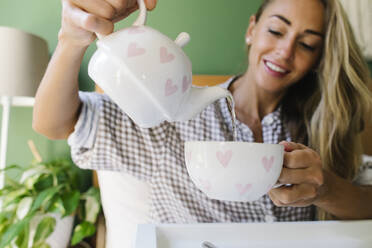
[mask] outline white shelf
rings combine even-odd
[[[0,99],[1,105],[5,105],[8,98],[9,99],[10,97],[10,106],[23,107],[33,107],[33,106],[35,102],[35,98],[33,97],[15,96],[11,97],[5,96],[0,96]]]
[[[9,97],[11,96],[0,96],[0,104],[2,107],[2,118],[1,131],[0,154],[0,169],[4,169],[6,166],[7,142],[8,144],[8,134],[10,114],[11,107],[33,107],[35,101],[34,97],[15,96]],[[4,185],[4,173],[0,173],[0,189],[2,189]],[[0,202],[0,208],[1,206],[1,200]]]

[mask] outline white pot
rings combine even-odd
[[[48,214],[47,216],[55,217],[56,221],[56,225],[54,231],[48,238],[46,241],[51,247],[52,248],[67,248],[69,245],[69,243],[73,226],[74,216],[68,216],[61,219],[60,215],[54,214]],[[45,217],[45,215],[39,215],[34,217],[31,221],[30,226],[30,238],[29,247],[31,248],[33,244],[33,240],[36,230],[37,226],[41,220]]]

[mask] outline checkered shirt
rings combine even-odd
[[[169,123],[165,121],[156,127],[147,129],[138,127],[106,94],[80,92],[80,97],[83,103],[81,112],[75,131],[69,138],[73,160],[81,168],[99,170],[124,171],[149,184],[151,189],[151,200],[150,219],[155,223],[187,223],[210,222],[247,222],[300,221],[315,220],[315,210],[314,206],[306,207],[276,207],[267,195],[254,202],[235,202],[214,200],[209,198],[195,186],[188,176],[184,159],[184,141],[229,141],[233,139],[231,118],[226,99],[221,99],[208,106],[195,118],[186,122]],[[262,123],[263,143],[277,143],[283,140],[291,140],[289,134],[283,125],[280,117],[281,113],[280,108],[263,118]],[[254,138],[251,129],[246,125],[237,120],[237,141],[253,142]],[[230,80],[222,86],[227,87],[231,81]]]

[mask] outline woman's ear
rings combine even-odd
[[[254,34],[254,30],[256,23],[256,17],[257,16],[253,15],[251,17],[250,16],[249,25],[247,29],[245,37],[245,41],[247,45],[251,45],[252,41],[252,38]]]

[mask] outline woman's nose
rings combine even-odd
[[[293,60],[295,55],[295,53],[296,43],[294,39],[286,39],[281,41],[277,49],[278,56],[279,54],[281,58],[287,60]]]

